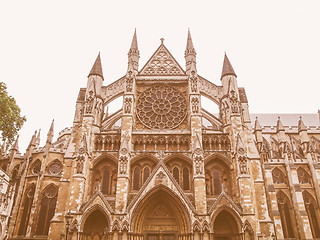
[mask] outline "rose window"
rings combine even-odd
[[[173,88],[169,87],[162,86],[160,87],[153,87],[148,89],[141,94],[138,99],[137,104],[137,115],[140,121],[147,127],[153,129],[172,129],[176,127],[185,119],[187,112],[187,106],[186,101],[184,97],[180,92]]]

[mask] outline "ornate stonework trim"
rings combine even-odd
[[[210,216],[213,212],[217,212],[214,210],[216,210],[218,205],[221,201],[223,197],[229,202],[230,206],[224,205],[224,206],[228,207],[232,206],[231,209],[233,209],[240,217],[243,213],[242,210],[238,207],[234,201],[224,192],[221,192],[221,193],[218,197],[215,202],[211,207],[208,212]]]
[[[105,216],[108,220],[108,225],[111,226],[112,219],[111,216],[110,212],[103,206],[96,204],[94,204],[86,209],[85,211],[79,213],[82,213],[82,216],[79,221],[80,229],[80,231],[83,231],[84,225],[86,221],[86,220],[90,215],[90,214],[96,210],[100,210]]]
[[[142,152],[141,154],[137,155],[130,160],[130,164],[131,166],[135,164],[136,162],[146,158],[150,160],[155,163],[155,165],[157,164],[159,160],[152,154],[144,153]],[[152,175],[151,173],[150,177]]]
[[[230,213],[235,219],[237,223],[238,227],[238,232],[242,232],[242,222],[241,220],[242,212],[238,212],[238,210],[226,205],[223,205],[215,211],[210,213],[210,217],[212,226],[213,228],[213,225],[217,216],[224,210]]]
[[[127,76],[124,76],[114,82],[106,86],[104,86],[100,89],[102,90],[103,106],[104,107],[107,105],[112,101],[120,96],[122,96],[124,93],[125,86],[124,88],[125,78]]]
[[[140,189],[137,194],[128,206],[126,211],[128,212],[131,210],[136,208],[140,202],[141,201],[146,197],[150,195],[153,191],[159,187],[163,187],[167,189],[179,199],[183,200],[182,203],[188,207],[185,208],[190,209],[194,212],[196,211],[194,207],[189,199],[185,194],[179,184],[177,183],[167,167],[165,165],[163,161],[160,161],[154,169],[147,180]],[[162,184],[155,186],[148,191],[148,192],[144,193],[145,190],[150,183],[152,179],[156,177],[156,175],[159,171],[160,167],[162,171],[164,171],[169,180],[176,188],[179,194],[175,193],[172,189]]]
[[[222,98],[221,99],[222,91],[222,86],[218,86],[206,79],[198,75],[199,79],[199,86],[200,94],[208,98],[214,102],[219,106]]]
[[[118,163],[118,158],[113,155],[106,153],[102,153],[101,155],[97,157],[91,162],[92,166],[94,166],[102,160],[106,158],[107,158],[112,161],[117,165]]]
[[[226,156],[219,153],[214,153],[210,155],[204,159],[204,165],[208,164],[211,161],[215,159],[223,160],[221,161],[224,162],[230,169],[231,171],[233,168],[233,164],[232,160],[227,157]]]
[[[150,75],[146,73],[145,74],[146,69],[150,66],[151,63],[159,52],[163,49],[163,51],[167,53],[169,57],[169,59],[173,61],[173,67],[176,67],[178,72],[180,73],[174,75],[185,75],[186,73],[179,64],[166,47],[162,43],[150,58],[147,62],[142,68],[139,72],[138,75]],[[165,75],[173,75],[172,73],[169,73]],[[160,69],[162,67],[161,65]],[[151,75],[156,75],[154,74],[153,74]]]
[[[91,208],[95,206],[99,206],[105,210],[108,210],[105,212],[111,213],[113,214],[114,212],[110,205],[103,195],[100,191],[97,191],[93,196],[85,205],[80,208],[79,212],[84,214],[83,215],[83,216],[86,215],[86,214]],[[91,204],[98,198],[100,198],[104,204],[105,205]]]

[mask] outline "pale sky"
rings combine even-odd
[[[44,144],[52,119],[55,119],[55,140],[61,130],[72,125],[76,100],[80,87],[86,87],[87,77],[99,51],[101,55],[105,86],[125,75],[127,66],[127,55],[135,28],[136,28],[140,55],[140,70],[160,44],[160,38],[164,38],[165,45],[184,69],[185,68],[184,53],[187,37],[187,31],[189,26],[197,55],[197,73],[219,86],[224,53],[226,52],[238,77],[238,86],[245,87],[249,103],[250,113],[316,113],[319,108],[320,71],[320,1],[284,1],[238,1],[185,1],[164,0],[160,1],[145,0],[141,1],[37,1],[0,1],[0,27],[1,31],[0,46],[0,80],[7,84],[9,94],[15,98],[27,120],[20,134],[20,152],[24,153],[34,131],[41,128],[41,144]]]

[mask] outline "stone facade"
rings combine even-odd
[[[49,131],[45,147],[39,147],[39,133],[35,133],[24,156],[19,153],[16,143],[9,153],[2,152],[0,163],[8,182],[2,193],[11,197],[14,204],[3,210],[1,215],[2,233],[6,239],[71,239],[160,240],[255,239],[320,239],[320,214],[319,210],[320,192],[320,140],[319,117],[316,113],[307,116],[308,123],[304,125],[303,116],[292,125],[283,124],[280,117],[274,126],[267,121],[276,115],[262,114],[252,123],[244,88],[238,87],[237,76],[225,54],[220,86],[198,75],[196,64],[196,52],[189,32],[185,51],[186,69],[181,67],[165,46],[163,41],[144,67],[139,70],[139,51],[135,32],[128,56],[128,68],[125,75],[112,83],[103,84],[104,80],[99,54],[88,76],[87,87],[80,89],[76,104],[73,126],[60,132],[57,141],[53,142],[53,121]],[[219,114],[201,106],[201,97],[206,97],[219,106]],[[108,105],[118,97],[123,97],[123,107],[118,111],[108,114]],[[285,115],[292,120],[294,116]]]

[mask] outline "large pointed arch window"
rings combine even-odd
[[[43,192],[40,206],[40,210],[39,214],[37,227],[36,231],[36,235],[47,235],[49,230],[50,222],[54,215],[57,200],[58,188],[54,185],[52,184],[47,187]]]
[[[143,183],[147,180],[150,174],[150,170],[149,167],[145,167],[143,171]]]
[[[35,185],[33,184],[27,188],[23,204],[23,210],[21,218],[21,221],[19,229],[18,235],[23,235],[23,237],[26,233],[27,228],[29,221],[30,213],[34,197],[35,189]]]

